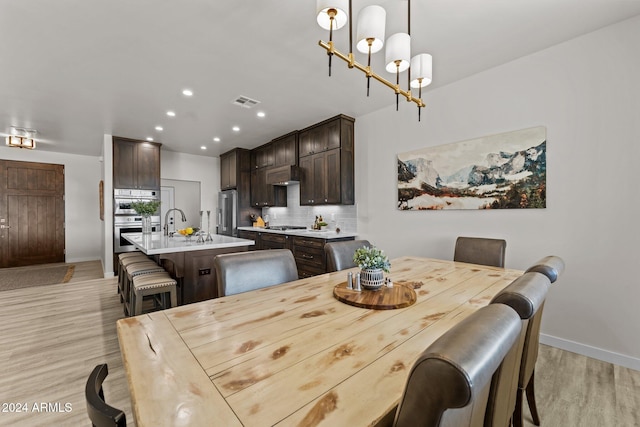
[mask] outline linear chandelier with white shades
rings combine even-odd
[[[410,0],[407,1],[407,33],[396,33],[386,38],[385,61],[385,70],[396,75],[395,84],[371,70],[371,55],[381,50],[385,44],[386,10],[380,6],[374,5],[365,7],[360,11],[357,22],[356,41],[356,47],[358,51],[367,55],[367,66],[363,65],[354,60],[353,50],[352,9],[352,0],[317,0],[317,22],[323,28],[329,30],[329,42],[319,41],[319,45],[325,49],[329,57],[329,76],[331,76],[331,63],[334,55],[348,63],[348,68],[355,68],[365,73],[367,80],[367,96],[369,96],[370,80],[373,78],[395,91],[396,97],[396,110],[398,110],[399,96],[403,95],[408,102],[414,102],[418,107],[418,120],[420,121],[421,108],[425,106],[422,100],[422,88],[428,86],[432,81],[432,56],[424,53],[411,57],[410,15],[411,7]],[[342,28],[348,21],[349,27],[349,53],[346,55],[335,49],[333,38],[333,31]],[[408,70],[408,90],[402,89],[400,85],[400,73]],[[417,98],[412,95],[411,88],[417,88],[419,93]]]

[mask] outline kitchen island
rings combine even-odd
[[[245,251],[256,243],[252,240],[212,234],[212,241],[202,243],[198,243],[196,236],[191,237],[190,241],[183,235],[165,236],[159,232],[149,234],[135,233],[126,233],[121,236],[147,255],[153,256],[159,265],[163,265],[170,274],[177,279],[179,288],[178,293],[178,299],[179,305],[202,301],[218,297],[213,260],[219,254]]]

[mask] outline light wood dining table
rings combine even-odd
[[[392,260],[390,276],[394,284],[414,288],[417,302],[404,309],[376,310],[357,307],[338,301],[333,294],[334,287],[346,280],[347,270],[303,279],[272,287],[119,320],[117,330],[137,426],[366,426],[388,421],[401,397],[409,370],[416,359],[434,340],[477,309],[488,304],[494,295],[521,275],[522,271],[418,257],[404,257]]]

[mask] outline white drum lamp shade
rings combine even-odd
[[[432,81],[432,56],[429,54],[420,54],[415,56],[411,60],[411,80],[410,84],[412,88],[427,87]],[[418,80],[421,78],[421,82]]]
[[[365,53],[369,53],[369,47],[367,39],[373,39],[371,47],[371,53],[375,53],[381,50],[384,44],[385,34],[386,10],[380,6],[372,5],[362,9],[359,14],[357,24],[357,42],[356,47],[359,52]]]
[[[386,43],[385,58],[386,70],[391,73],[402,72],[408,69],[410,65],[410,59],[411,55],[410,50],[410,35],[406,33],[395,33],[388,38]],[[397,67],[395,61],[400,61],[399,67]]]
[[[348,0],[317,0],[317,22],[324,30],[329,30],[331,26],[331,21],[330,16],[326,13],[330,9],[335,9],[337,13],[334,19],[333,29],[339,29],[347,23],[348,19]]]

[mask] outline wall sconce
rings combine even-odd
[[[11,135],[6,137],[6,146],[31,149],[36,149],[36,142],[34,137],[37,132],[36,130],[13,127],[11,129]]]

